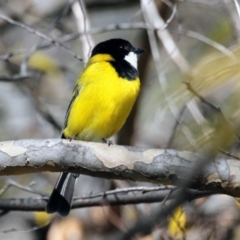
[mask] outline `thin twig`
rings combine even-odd
[[[49,225],[50,223],[50,221],[47,221],[44,225],[40,226],[35,226],[31,228],[23,230],[18,229],[14,228],[9,229],[1,231],[0,230],[0,234],[5,234],[14,232],[19,233],[26,233],[35,231],[43,228]]]
[[[222,45],[199,33],[193,31],[176,29],[165,26],[170,32],[174,32],[181,35],[193,38],[202,42],[212,47],[226,55],[235,60],[237,60],[234,54],[228,49]],[[92,28],[88,31],[85,33],[89,35],[102,33],[110,31],[121,30],[129,30],[138,29],[151,30],[155,30],[154,27],[153,27],[148,24],[142,22],[139,22],[135,23],[127,23],[111,24],[104,27],[96,28]],[[76,39],[80,36],[84,35],[84,33],[80,33],[78,32],[76,33],[66,34],[58,39],[58,43],[63,43],[71,41]],[[8,60],[10,57],[25,53],[27,51],[25,50],[19,50],[1,55],[0,56],[0,60]],[[40,47],[39,45],[38,50],[48,48],[52,46],[54,44],[51,42],[49,43],[43,43]],[[164,30],[162,29],[158,29],[159,31]]]
[[[188,173],[185,180],[180,183],[181,188],[179,190],[176,194],[177,195],[174,201],[173,201],[167,206],[162,206],[158,212],[152,216],[149,217],[145,216],[144,219],[139,220],[134,226],[129,229],[127,233],[123,234],[120,239],[123,240],[129,240],[131,239],[138,234],[147,233],[148,233],[152,230],[154,226],[168,217],[178,206],[182,204],[189,199],[189,194],[187,188],[191,183],[195,176],[201,172],[201,171],[209,162],[214,157],[214,153],[210,152],[203,158],[199,159],[195,164],[191,172]]]
[[[239,59],[235,56],[233,52],[232,52],[228,49],[222,45],[201,34],[200,33],[188,30],[180,29],[182,30],[172,28],[168,28],[168,29],[170,32],[174,32],[178,34],[186,36],[191,38],[196,39],[212,47],[221,52],[225,55],[236,61],[239,61]]]
[[[4,20],[14,25],[18,26],[27,31],[46,40],[50,42],[50,43],[62,48],[63,49],[73,56],[75,58],[79,60],[79,61],[83,61],[83,59],[79,56],[73,52],[66,46],[59,42],[55,39],[35,29],[24,23],[14,20],[9,17],[4,15],[5,14],[0,13],[0,19]]]
[[[37,92],[35,87],[31,87],[33,86],[28,82],[24,83],[24,85],[29,91],[28,92],[32,98],[32,102],[34,103],[35,110],[36,109],[43,118],[53,126],[56,130],[61,131],[62,127],[59,123],[48,110],[47,108],[39,96]],[[18,85],[20,86],[18,87],[23,87],[23,85]]]
[[[108,192],[100,193],[98,197],[97,196],[93,198],[90,194],[88,199],[86,196],[80,197],[73,201],[72,208],[75,209],[98,206],[116,206],[133,204],[150,203],[154,203],[163,201],[168,195],[168,199],[177,199],[180,190],[176,189],[173,193],[169,195],[169,191],[172,189],[165,190],[157,191],[142,193],[144,192],[137,192],[129,194],[118,193],[114,194],[104,194]],[[7,198],[9,199],[1,198],[0,201],[0,210],[9,211],[44,211],[46,204],[49,198],[43,195],[42,197],[32,198]],[[193,200],[204,196],[208,196],[214,194],[213,192],[188,189],[188,200]]]
[[[168,54],[170,55],[173,61],[178,67],[181,71],[182,73],[189,74],[190,72],[190,67],[188,63],[184,57],[182,55],[178,47],[175,43],[172,37],[166,29],[167,25],[169,24],[165,23],[159,14],[157,10],[157,8],[154,1],[142,0],[141,1],[141,6],[143,13],[146,17],[149,24],[153,26],[154,29],[156,29],[157,34],[163,45]]]
[[[2,55],[0,55],[0,60],[7,61],[12,57],[23,54],[25,54],[26,50],[24,49],[19,49],[8,53],[6,53]]]
[[[172,132],[169,138],[166,148],[168,149],[172,147],[172,145],[175,135],[177,128],[181,123],[181,119],[186,109],[186,105],[184,105],[181,109],[178,116],[175,120],[175,122],[174,126],[172,130]]]
[[[147,32],[152,54],[153,56],[155,67],[156,70],[158,75],[158,79],[160,83],[162,92],[169,108],[175,119],[177,119],[179,114],[178,113],[179,111],[177,107],[174,103],[172,99],[169,95],[167,90],[168,88],[168,83],[165,76],[164,72],[158,67],[161,66],[161,57],[158,48],[157,42],[155,36],[154,31],[148,29]],[[193,148],[197,149],[197,145],[189,130],[187,126],[181,125],[181,130],[190,143],[193,147]],[[146,22],[148,22],[151,18],[150,12],[143,9],[143,14]],[[145,5],[141,6],[145,8]]]
[[[219,152],[221,152],[223,154],[232,158],[234,158],[238,160],[240,160],[240,157],[235,155],[230,152],[228,152],[224,150],[221,150],[220,148]]]
[[[123,188],[111,190],[104,192],[103,192],[96,194],[91,194],[87,196],[82,196],[74,197],[74,200],[83,199],[88,199],[100,197],[105,197],[109,195],[124,194],[137,192],[141,192],[143,194],[150,192],[158,191],[169,190],[175,189],[177,187],[167,186],[162,185],[164,186],[152,187],[135,187]]]
[[[32,76],[29,74],[24,75],[20,74],[13,74],[15,75],[7,76],[1,76],[0,74],[0,81],[4,82],[8,82],[12,81],[14,82],[21,81],[25,79],[29,78]]]
[[[83,57],[83,62],[87,62],[87,61],[90,56],[91,49],[93,45],[93,41],[91,37],[87,32],[89,31],[90,26],[90,22],[87,15],[86,9],[82,0],[77,0],[72,6],[72,8],[74,15],[75,16],[78,29],[78,32],[81,33],[80,40],[82,45]]]
[[[21,190],[35,194],[42,196],[46,196],[47,195],[39,191],[32,189],[31,186],[32,186],[36,183],[34,182],[30,182],[28,186],[22,185],[18,183],[11,179],[8,179],[5,185],[5,186],[2,187],[0,191],[0,196],[6,192],[10,187],[15,187]]]
[[[233,0],[234,3],[238,14],[239,19],[240,21],[240,6],[238,1],[237,0]]]
[[[216,105],[209,101],[198,93],[195,89],[194,90],[190,82],[191,81],[186,81],[184,82],[183,82],[186,86],[189,91],[190,92],[200,100],[200,101],[209,106],[216,111],[219,112],[229,125],[234,129],[233,125],[227,117],[226,117],[221,108],[219,105]],[[235,133],[239,140],[240,140],[240,135],[237,133]]]
[[[156,213],[150,217],[145,216],[144,219],[138,220],[139,221],[118,239],[124,240],[128,240],[132,239],[138,234],[145,234],[150,232],[155,225],[168,217],[170,213],[176,209],[177,207],[185,202],[187,198],[187,194],[185,190],[184,189],[179,193],[179,197],[176,200],[171,202],[167,207],[163,205],[159,208],[160,210]]]
[[[33,53],[37,50],[38,50],[38,48],[42,43],[44,38],[40,37],[39,38],[37,41],[30,49],[26,54],[21,64],[20,70],[20,74],[24,75],[27,74],[27,66],[29,59]],[[72,4],[71,2],[68,4],[67,4],[63,11],[62,11],[60,15],[58,15],[56,19],[50,24],[44,32],[43,34],[47,35],[58,23],[69,11],[70,8]]]

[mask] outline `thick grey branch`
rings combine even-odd
[[[56,139],[48,139],[46,140],[23,140],[0,143],[0,175],[13,175],[30,173],[47,171],[56,172],[64,171],[80,173],[97,177],[131,180],[176,185],[180,184],[187,179],[188,173],[192,171],[196,162],[206,157],[200,154],[184,151],[152,149],[119,146],[115,145],[109,146],[106,144]],[[219,193],[224,193],[238,197],[240,196],[240,161],[235,159],[219,157],[210,162],[202,171],[201,174],[197,174],[191,181],[191,187],[201,190],[212,191]]]

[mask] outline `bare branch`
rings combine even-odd
[[[192,38],[196,39],[212,47],[233,59],[236,59],[235,55],[228,49],[222,45],[215,41],[197,32],[191,31],[190,30],[178,29],[171,28],[166,24],[165,24],[160,28],[156,28],[153,26],[147,23],[139,22],[134,22],[132,23],[124,23],[110,24],[106,26],[97,28],[92,28],[88,31],[85,33],[90,35],[95,34],[103,33],[105,32],[119,30],[131,30],[135,29],[150,30],[155,30],[162,31],[167,28],[169,31]],[[59,42],[62,43],[77,39],[78,37],[83,35],[83,33],[82,33],[76,32],[78,33],[74,33],[68,34],[60,38],[59,37]],[[41,46],[43,48],[49,47],[51,45],[48,43],[46,43]],[[170,18],[167,20],[169,21],[172,19]]]
[[[90,56],[91,49],[93,45],[93,41],[91,37],[87,32],[89,31],[90,23],[90,22],[87,15],[85,6],[83,1],[82,0],[78,0],[72,5],[72,9],[76,20],[79,33],[82,33],[80,37],[80,40],[82,44],[83,58],[83,62],[87,62],[87,61]]]
[[[143,194],[150,192],[151,192],[176,189],[176,187],[171,186],[167,186],[163,185],[162,186],[152,187],[138,187],[120,188],[116,189],[107,191],[105,192],[95,194],[91,194],[86,196],[74,197],[75,200],[90,199],[90,198],[105,197],[109,195],[124,194],[131,193],[140,192]]]
[[[213,40],[197,32],[191,31],[190,30],[178,29],[169,28],[167,29],[171,32],[175,32],[178,34],[186,36],[192,38],[196,39],[212,47],[221,52],[232,59],[236,61],[239,61],[239,59],[235,56],[233,52],[232,52],[221,44],[220,44]]]
[[[165,219],[180,205],[187,201],[188,197],[187,187],[191,186],[192,185],[192,181],[195,179],[196,175],[202,174],[202,170],[204,169],[205,170],[207,166],[208,168],[210,162],[213,157],[213,152],[209,151],[206,155],[201,158],[199,158],[197,162],[194,163],[193,167],[190,171],[186,172],[186,180],[181,183],[181,187],[175,199],[176,200],[171,201],[167,206],[163,203],[176,191],[171,190],[168,194],[164,199],[158,212],[156,212],[153,216],[147,217],[145,215],[144,219],[141,219],[122,236],[121,239],[128,240],[129,238],[129,240],[136,235],[140,233],[146,234],[146,233],[150,232],[153,228],[155,226],[160,222],[161,222]]]
[[[188,74],[190,71],[190,67],[188,63],[182,55],[169,32],[165,29],[168,24],[169,23],[165,23],[161,17],[158,12],[154,1],[142,0],[141,2],[143,14],[148,23],[153,26],[153,28],[157,30],[157,34],[163,45],[166,50],[171,57],[174,62],[182,72]]]
[[[192,93],[195,96],[202,102],[210,107],[214,110],[220,113],[223,118],[225,119],[226,123],[228,123],[232,128],[234,131],[234,127],[230,120],[225,115],[220,106],[216,105],[210,101],[209,101],[197,92],[192,86],[190,81],[184,81],[186,82],[182,82],[186,85],[188,91]],[[240,137],[238,133],[236,131],[236,136],[237,136],[239,140],[240,138]]]
[[[238,18],[238,22],[239,24],[240,16],[240,8],[239,1],[235,0],[231,0],[234,2],[236,9],[237,13],[239,20]],[[236,26],[238,31],[238,36],[239,34],[239,30],[240,32],[239,25],[238,23]]]
[[[234,54],[228,49],[222,45],[201,34],[200,33],[188,30],[170,28],[166,25],[164,25],[164,27],[160,29],[156,29],[160,31],[165,29],[166,28],[171,32],[175,32],[175,33],[196,39],[212,47],[226,55],[235,60],[237,60]],[[141,22],[136,22],[132,23],[126,23],[110,24],[106,26],[98,28],[91,28],[90,30],[85,33],[89,35],[102,33],[110,31],[121,30],[131,30],[135,29],[152,30],[156,30],[154,27],[149,25],[149,24]],[[84,35],[84,33],[80,33],[79,32],[75,33],[67,34],[58,39],[58,43],[63,43],[71,41],[76,39]],[[22,50],[18,50],[2,55],[0,55],[0,60],[8,60],[12,57],[18,55],[23,54],[28,50],[20,49]],[[43,49],[51,47],[55,43],[49,42],[48,43],[44,43],[40,45],[37,49]]]
[[[169,194],[172,191],[168,189],[161,189],[158,191],[151,191],[151,187],[147,192],[132,192],[130,189],[129,192],[121,193],[121,189],[103,192],[97,194],[93,197],[92,195],[74,198],[72,208],[75,209],[87,207],[100,206],[112,206],[132,204],[150,203],[159,202],[163,201],[168,195],[168,200],[173,199],[177,197],[179,193],[179,189],[174,188],[175,190],[173,193]],[[0,210],[7,211],[44,211],[48,197],[40,197],[38,198],[28,198],[0,199]],[[188,199],[189,201],[206,196],[213,194],[212,192],[208,192],[193,190],[188,189]]]
[[[4,234],[5,236],[5,234],[14,232],[21,233],[32,232],[45,227],[50,224],[50,221],[47,222],[43,225],[39,226],[35,226],[28,229],[19,229],[13,228],[5,230],[0,231],[0,234]]]
[[[0,60],[7,61],[12,57],[14,57],[14,56],[23,54],[27,51],[24,49],[20,49],[16,50],[12,52],[7,53],[2,55],[0,55]]]
[[[201,154],[184,151],[152,149],[118,146],[117,145],[109,146],[105,144],[89,142],[73,141],[57,139],[48,140],[23,140],[0,143],[0,175],[15,175],[29,173],[48,171],[55,172],[60,172],[64,171],[111,179],[120,179],[158,183],[170,185],[180,185],[188,179],[188,173],[194,172],[194,176],[190,182],[190,186],[199,190],[212,191],[219,193],[223,193],[239,197],[240,194],[238,190],[240,182],[240,162],[235,159],[230,158],[217,157],[212,161],[212,157]],[[207,159],[208,163],[201,172],[197,171],[196,164],[201,163],[203,159]]]
[[[79,60],[79,61],[83,61],[83,59],[79,56],[73,52],[66,46],[59,42],[53,38],[31,27],[21,22],[19,22],[10,18],[10,17],[5,16],[5,15],[0,13],[0,19],[4,20],[12,24],[20,27],[29,32],[46,40],[50,42],[50,43],[60,47],[66,51],[70,54],[75,58]]]
[[[42,196],[44,196],[47,194],[44,194],[41,192],[35,190],[30,187],[36,183],[32,182],[28,185],[30,186],[25,186],[20,184],[16,182],[11,179],[8,179],[6,185],[1,188],[0,192],[0,196],[4,193],[11,187],[15,187],[24,191],[28,192]]]
[[[179,114],[175,120],[175,122],[174,126],[172,130],[172,132],[169,139],[167,144],[167,148],[171,148],[175,135],[177,128],[181,123],[181,119],[186,109],[186,105],[182,107],[179,113]]]
[[[161,60],[161,58],[158,47],[154,32],[153,30],[147,30],[147,31],[149,39],[151,50],[155,65],[155,68],[157,72],[158,76],[158,80],[159,80],[164,97],[171,112],[177,121],[179,113],[178,114],[179,110],[174,101],[174,99],[169,96],[169,94],[167,90],[168,88],[168,82],[163,71],[158,67],[162,65]],[[179,122],[181,126],[181,130],[190,143],[193,147],[195,149],[197,149],[197,145],[191,133],[188,128]],[[149,21],[151,19],[150,14],[150,12],[145,13],[145,9],[143,9],[143,10],[145,21]],[[169,141],[171,141],[174,139],[171,140],[171,135]],[[144,4],[142,7],[146,7]]]
[[[149,232],[155,225],[168,217],[170,213],[180,205],[185,202],[188,197],[188,195],[186,189],[181,189],[176,200],[171,202],[168,206],[162,205],[159,208],[160,210],[152,216],[148,217],[145,216],[143,219],[138,220],[138,221],[132,228],[122,235],[121,240],[129,240],[137,234],[144,234],[149,233]]]
[[[21,81],[30,77],[32,76],[29,74],[14,74],[16,75],[8,76],[1,76],[0,74],[0,81],[7,82],[14,81],[12,82]]]
[[[20,70],[20,74],[24,75],[27,74],[27,66],[29,59],[34,52],[36,52],[36,51],[43,41],[43,39],[41,36],[37,41],[30,49],[24,57],[23,61],[22,61]],[[69,10],[71,6],[71,3],[67,5],[66,6],[59,16],[50,24],[43,34],[48,34],[56,25],[67,13]]]

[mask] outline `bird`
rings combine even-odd
[[[121,129],[130,113],[135,102],[139,94],[140,86],[139,74],[137,69],[138,55],[144,52],[144,49],[135,47],[127,40],[119,38],[114,38],[99,43],[93,48],[89,59],[85,67],[79,77],[73,90],[72,98],[67,110],[61,136],[62,139],[89,141],[96,142],[107,142],[111,146],[111,142],[107,141],[108,138],[115,134]],[[63,172],[59,176],[51,195],[50,196],[45,209],[47,213],[57,213],[63,217],[69,214],[71,207],[76,180],[79,175],[74,173]]]

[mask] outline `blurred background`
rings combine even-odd
[[[141,82],[141,93],[127,122],[118,135],[113,137],[114,143],[142,147],[184,150],[204,152],[220,150],[224,157],[239,157],[240,81],[240,1],[220,0],[154,0],[104,0],[100,1],[90,0],[69,1],[65,0],[0,0],[0,141],[31,139],[59,138],[64,118],[76,80],[87,62],[92,47],[99,42],[111,38],[123,38],[128,40],[134,45],[146,49],[139,59],[139,70]],[[95,207],[70,211],[71,215],[66,218],[42,213],[26,212],[8,212],[0,215],[0,239],[61,239],[116,239],[121,232],[125,231],[141,217],[150,216],[160,205],[156,203],[113,207]],[[147,236],[135,239],[240,239],[240,209],[234,198],[222,195],[215,195],[208,198],[199,199],[188,203],[175,212],[173,217],[160,224]],[[43,173],[18,176],[0,177],[0,187],[4,189],[10,180],[29,187],[35,191],[50,194],[57,178],[57,173]],[[98,179],[80,175],[75,195],[89,194],[127,186],[151,186],[150,184]],[[36,195],[15,186],[1,192],[1,198],[31,197]],[[57,40],[60,45],[56,43],[52,39]]]

